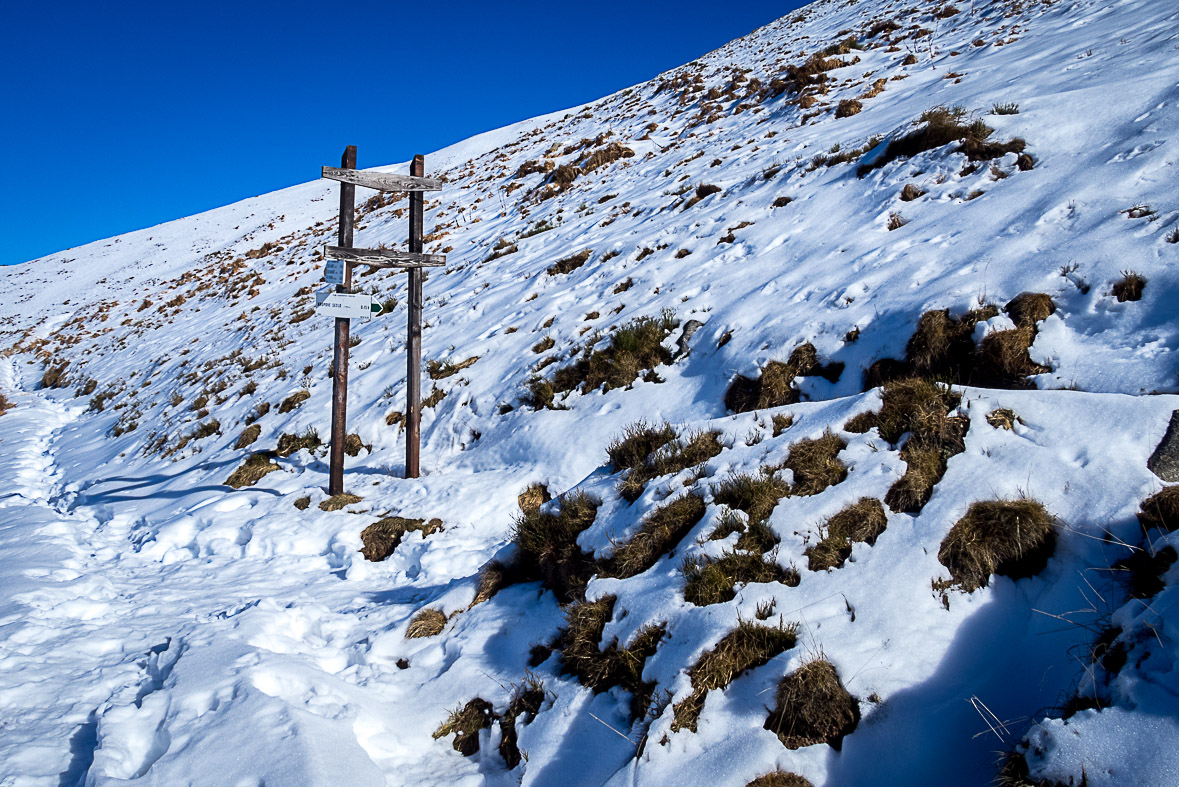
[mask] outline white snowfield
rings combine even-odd
[[[584,106],[489,133],[426,157],[427,173],[448,183],[426,199],[427,250],[449,258],[426,279],[424,358],[438,364],[475,360],[451,376],[423,377],[422,478],[404,480],[405,290],[401,274],[357,272],[358,289],[388,303],[389,313],[353,324],[348,425],[365,446],[346,462],[345,486],[361,500],[326,511],[327,445],[272,459],[279,469],[235,490],[224,483],[253,452],[274,451],[281,435],[329,435],[331,320],[310,312],[322,272],[317,249],[335,241],[339,185],[320,180],[3,270],[0,442],[0,749],[0,785],[743,785],[779,769],[819,785],[986,785],[1006,753],[1018,752],[1030,775],[1005,784],[1179,785],[1179,598],[1171,570],[1155,594],[1133,599],[1115,562],[1175,546],[1179,536],[1139,526],[1139,504],[1166,486],[1146,465],[1179,405],[1179,177],[1179,6],[1161,0],[975,3],[818,2],[659,78]],[[954,386],[970,429],[919,513],[892,512],[875,544],[857,543],[843,567],[809,571],[807,554],[828,518],[862,497],[883,498],[907,464],[878,430],[847,431],[850,418],[881,407],[881,389],[864,390],[864,371],[879,358],[901,358],[922,312],[1000,306],[974,338],[1015,327],[1001,306],[1023,291],[1049,294],[1057,310],[1038,324],[1029,357],[1046,368],[1024,391]],[[557,639],[568,611],[542,582],[519,582],[476,604],[480,572],[493,558],[511,564],[518,494],[537,481],[556,494],[584,492],[601,505],[576,544],[606,559],[663,503],[689,491],[705,500],[705,515],[647,569],[630,578],[590,578],[585,598],[617,597],[600,646],[627,645],[646,626],[664,626],[659,645],[639,668],[653,700],[636,719],[625,687],[595,693],[564,668]],[[739,583],[731,600],[699,606],[685,599],[685,559],[720,558],[738,539],[707,537],[731,514],[712,494],[730,476],[780,464],[798,442],[832,432],[848,477],[814,495],[784,495],[766,522],[780,543],[766,557],[801,580]],[[941,592],[940,544],[973,502],[1035,499],[1057,520],[1055,553],[1036,576]],[[588,347],[609,348],[611,328],[668,311],[679,322],[662,344],[677,357],[624,387],[557,394],[553,409],[529,405],[528,383],[571,366]],[[788,748],[766,724],[781,679],[820,657],[834,665],[861,718],[841,743]],[[718,433],[723,450],[701,466],[650,480],[634,503],[623,499],[605,448],[638,420]],[[707,693],[695,730],[673,728],[674,708],[693,693],[689,669],[741,621],[797,627],[797,644]],[[856,174],[935,106],[958,107],[994,130],[989,141],[1026,140],[1026,150],[971,164],[954,142]],[[724,396],[736,374],[752,377],[805,342],[845,369],[837,381],[799,376],[799,403],[733,415]],[[453,711],[480,697],[501,717],[526,678],[544,683],[541,709],[516,719],[520,763],[508,766],[499,722],[477,732],[478,751],[465,757],[439,729]],[[357,248],[404,245],[406,201],[358,189]],[[386,516],[443,521],[437,533],[407,532],[388,559],[371,563],[360,554],[362,530]],[[838,65],[800,93],[788,67],[850,38]],[[426,608],[447,616],[441,633],[408,639],[409,621]],[[1140,300],[1118,301],[1111,287],[1129,271],[1146,279]],[[1126,656],[1116,669],[1092,647],[1104,635]],[[1003,407],[1016,417],[1011,430],[992,426],[986,416]],[[562,274],[548,268],[587,249],[585,262]]]

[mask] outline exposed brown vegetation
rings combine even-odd
[[[259,424],[254,424],[247,427],[240,435],[234,446],[235,451],[249,446],[256,442],[260,435],[261,429]]]
[[[692,432],[678,438],[669,423],[653,426],[640,422],[626,426],[622,437],[614,441],[607,450],[615,472],[630,470],[619,486],[619,494],[631,503],[641,495],[648,481],[663,475],[675,474],[706,461],[722,452],[718,431]]]
[[[685,560],[682,569],[685,579],[684,597],[687,601],[698,606],[704,606],[728,601],[735,597],[737,584],[779,582],[788,586],[797,586],[801,580],[796,570],[783,568],[773,560],[766,560],[761,554],[739,551],[730,551],[717,558],[704,557]]]
[[[313,451],[322,444],[317,431],[313,427],[309,427],[298,435],[287,433],[282,434],[277,442],[276,454],[281,457],[288,457],[301,450]]]
[[[271,461],[271,455],[267,452],[258,452],[250,455],[236,471],[226,480],[225,484],[236,489],[252,485],[269,473],[280,469],[279,465]]]
[[[794,480],[791,490],[792,494],[805,496],[817,494],[832,485],[840,483],[846,478],[847,468],[838,458],[839,452],[846,447],[846,442],[841,438],[828,431],[821,437],[800,441],[792,445],[788,457],[782,466],[793,470]]]
[[[558,261],[547,268],[546,271],[550,276],[567,274],[583,266],[592,254],[592,249],[584,249],[584,250]]]
[[[793,624],[774,627],[765,626],[741,620],[737,626],[701,657],[688,672],[692,687],[692,694],[674,706],[673,731],[687,728],[695,733],[708,691],[725,688],[737,677],[746,671],[763,665],[795,645],[797,640],[797,627]]]
[[[965,124],[966,112],[962,108],[935,107],[922,114],[920,121],[923,125],[910,133],[891,141],[880,156],[870,163],[861,165],[856,173],[861,177],[900,158],[907,158],[955,142],[961,143],[958,149],[972,161],[995,159],[1009,152],[1022,153],[1026,145],[1022,139],[1016,138],[1006,143],[987,142],[993,130],[979,119]]]
[[[833,382],[839,378],[845,365],[839,362],[820,365],[817,352],[812,344],[808,342],[797,346],[786,362],[771,361],[764,366],[757,379],[739,375],[731,382],[725,396],[725,406],[733,412],[738,413],[781,406],[798,402],[799,394],[793,383],[797,376],[821,376]]]
[[[1147,280],[1136,272],[1130,271],[1123,271],[1123,277],[1113,284],[1111,293],[1119,302],[1136,301],[1141,299]]]
[[[820,529],[824,538],[806,550],[810,570],[815,571],[842,567],[851,554],[854,543],[866,543],[872,545],[887,526],[887,516],[879,500],[869,497],[864,497],[830,517]]]
[[[558,498],[556,513],[543,508],[521,514],[515,522],[512,537],[520,551],[520,570],[522,575],[531,579],[539,579],[564,603],[581,598],[586,583],[596,570],[592,557],[584,553],[577,544],[577,538],[595,519],[598,503],[582,492]]]
[[[475,698],[462,707],[451,712],[448,718],[433,734],[433,739],[439,739],[454,733],[453,749],[466,756],[470,756],[479,752],[479,731],[491,727],[494,717],[494,713],[492,704],[480,698]]]
[[[408,626],[405,635],[406,639],[422,638],[436,636],[442,632],[447,621],[447,616],[440,609],[426,608],[421,610],[413,617]]]
[[[791,772],[779,770],[760,776],[749,782],[745,787],[813,787],[812,783],[803,777]]]
[[[332,496],[324,500],[319,503],[319,508],[324,511],[335,511],[340,510],[349,505],[362,501],[362,497],[348,493],[341,493]]]
[[[1137,518],[1144,529],[1158,528],[1166,532],[1172,532],[1179,528],[1179,485],[1167,487],[1146,499],[1141,503]]]
[[[426,369],[429,377],[433,380],[445,379],[471,366],[479,360],[479,356],[472,356],[462,361],[455,363],[448,360],[444,361],[430,360],[426,361]]]
[[[602,565],[602,575],[620,578],[634,577],[652,567],[662,555],[669,554],[703,517],[706,509],[703,498],[691,493],[679,497],[657,508],[645,517],[638,532],[627,541],[614,547],[613,553]]]
[[[385,560],[393,553],[407,532],[420,532],[424,538],[444,528],[442,521],[436,518],[427,521],[423,519],[412,519],[396,516],[385,517],[369,526],[361,533],[362,548],[360,550],[367,560],[377,562]]]
[[[540,506],[552,499],[547,487],[544,483],[536,482],[527,486],[518,496],[518,505],[521,511],[525,513],[530,513],[538,511]]]
[[[854,730],[860,719],[858,703],[846,690],[835,667],[827,660],[818,658],[803,665],[794,672],[782,678],[777,688],[776,705],[765,723],[765,728],[775,733],[786,748],[795,749],[825,742],[837,750],[841,748],[843,738]]]
[[[284,414],[292,411],[298,407],[302,402],[310,398],[310,392],[306,390],[297,390],[284,399],[279,408],[279,412]]]
[[[1035,575],[1043,568],[1055,548],[1054,519],[1041,504],[1032,500],[1025,499],[1012,501],[984,501],[971,504],[967,512],[951,529],[939,548],[938,559],[950,572],[952,584],[967,592],[987,586],[991,575],[996,574],[1017,578]]]

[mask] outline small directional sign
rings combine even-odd
[[[368,295],[364,294],[352,294],[333,292],[329,287],[316,292],[316,311],[322,315],[338,318],[369,318],[381,312],[383,307]]]
[[[384,191],[419,192],[426,191],[439,191],[442,187],[442,181],[437,179],[368,171],[359,171],[352,169],[328,167],[324,166],[321,177],[368,188]]]
[[[343,285],[345,276],[345,263],[341,260],[330,259],[326,261],[323,280],[330,284]]]
[[[326,245],[321,248],[324,259],[344,261],[356,264],[363,264],[380,268],[406,268],[439,267],[445,264],[447,256],[438,254],[413,253],[387,249],[355,249]]]

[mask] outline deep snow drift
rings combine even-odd
[[[779,769],[818,784],[986,784],[1003,769],[1008,784],[1179,784],[1173,533],[1140,524],[1140,505],[1167,485],[1146,466],[1179,404],[1175,176],[1179,150],[1179,11],[1158,0],[1046,3],[816,3],[661,77],[584,106],[489,133],[426,157],[427,174],[448,181],[426,204],[427,250],[449,256],[425,281],[423,478],[403,481],[404,286],[398,274],[357,272],[358,288],[387,302],[389,314],[354,324],[348,428],[361,438],[344,477],[357,502],[327,501],[326,436],[329,431],[331,321],[311,312],[322,269],[317,248],[335,240],[337,186],[322,180],[3,270],[1,392],[12,406],[0,416],[0,648],[0,784],[744,784]],[[942,545],[976,503],[1036,501],[1051,519],[1053,554],[1026,577],[992,576],[978,589],[954,583]],[[814,664],[829,664],[846,692],[842,732],[811,736],[778,707],[784,688]],[[944,382],[937,408],[890,434],[889,387],[864,389],[868,368],[888,357]],[[606,449],[635,422],[670,423],[676,436],[716,433],[704,455],[676,464],[666,447],[624,469]],[[357,247],[404,244],[405,198],[359,192]],[[878,529],[825,568],[813,555],[844,509],[866,497],[883,502]],[[780,644],[707,686],[701,668],[743,624]],[[919,359],[911,338],[923,314],[940,309],[972,368]],[[516,528],[568,520],[577,505],[589,506],[557,563],[513,543]],[[660,330],[644,364],[591,376],[624,343],[617,330],[647,317]],[[382,519],[405,531],[384,561],[363,558],[361,532]],[[939,464],[919,500],[898,498],[925,446]],[[1047,294],[1055,310],[1026,319],[1007,303],[1022,291]],[[276,469],[237,489],[224,482],[258,452]],[[1019,335],[1025,339],[1001,380],[985,351]],[[775,490],[761,510],[725,490],[741,480]],[[676,502],[691,514],[662,542],[649,535]],[[538,482],[558,498],[537,511],[517,495]],[[744,561],[725,591],[692,584]],[[815,472],[799,456],[830,447]]]

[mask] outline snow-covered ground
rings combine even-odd
[[[354,324],[348,425],[367,447],[347,460],[346,487],[362,500],[326,511],[326,446],[274,458],[280,469],[238,490],[224,483],[252,452],[275,450],[281,435],[329,434],[331,320],[309,313],[322,272],[316,249],[335,240],[337,184],[318,181],[2,270],[0,392],[12,403],[0,422],[0,662],[0,784],[735,784],[781,769],[820,785],[988,784],[1003,753],[1020,752],[1035,784],[1179,784],[1179,713],[1174,582],[1148,598],[1130,598],[1114,563],[1135,554],[1157,555],[1179,537],[1139,527],[1139,503],[1165,486],[1146,466],[1179,403],[1176,163],[1179,159],[1179,9],[1160,0],[814,4],[680,68],[596,102],[482,135],[426,157],[427,173],[448,183],[426,200],[427,249],[449,259],[426,280],[424,358],[469,366],[423,383],[434,404],[423,411],[422,479],[403,480],[405,290],[398,273],[358,274],[358,287],[393,306],[390,314]],[[1023,291],[1048,293],[1057,309],[1037,324],[1029,358],[1046,367],[1024,391],[958,386],[966,440],[919,513],[891,511],[875,544],[857,543],[844,567],[810,571],[806,554],[831,516],[863,497],[882,498],[907,469],[901,453],[875,430],[848,430],[850,418],[881,407],[881,389],[864,390],[864,371],[879,358],[901,358],[923,312],[1000,307],[975,327],[975,340],[1015,327],[1001,306]],[[555,646],[569,608],[540,582],[520,582],[478,600],[480,573],[494,558],[511,565],[518,493],[540,481],[552,494],[584,492],[600,505],[576,544],[604,560],[662,505],[686,491],[704,499],[704,516],[647,569],[629,578],[591,578],[584,598],[617,597],[601,643],[627,646],[646,626],[664,627],[658,647],[637,669],[653,700],[636,718],[623,686],[596,693],[537,646]],[[813,495],[784,494],[767,521],[778,542],[766,557],[801,580],[740,583],[732,600],[700,606],[685,600],[685,559],[720,558],[739,537],[708,538],[732,513],[713,494],[729,477],[781,464],[796,444],[835,433],[847,478]],[[1055,555],[1035,577],[943,591],[939,545],[975,501],[1035,499],[1057,520]],[[679,322],[662,344],[676,358],[622,388],[558,394],[551,409],[528,403],[532,378],[551,379],[620,325],[667,311]],[[820,657],[832,663],[859,708],[860,723],[841,743],[788,748],[765,726],[780,679]],[[651,480],[633,503],[623,498],[605,448],[638,420],[718,433],[722,450],[702,465]],[[673,728],[676,707],[694,691],[689,670],[741,621],[797,627],[797,644],[706,695],[696,730]],[[972,163],[953,143],[856,173],[935,106],[958,106],[993,130],[990,141],[1026,140],[1026,151]],[[736,414],[725,409],[726,389],[807,342],[842,375],[797,377],[801,402]],[[478,732],[479,751],[464,757],[438,729],[453,711],[480,697],[502,716],[527,679],[544,683],[542,708],[516,721],[521,762],[509,768],[497,723]],[[359,190],[358,247],[404,244],[406,201]],[[360,532],[385,516],[443,520],[436,533],[409,532],[384,562],[363,559]],[[427,608],[447,616],[441,634],[407,639],[410,620]],[[1118,301],[1110,290],[1129,271],[1147,281],[1139,300]],[[796,68],[830,46],[824,79],[809,85]],[[1091,647],[1102,636],[1127,657],[1116,670]],[[584,263],[560,274],[547,269],[587,249]],[[1000,408],[1018,417],[1007,430],[986,418]]]

